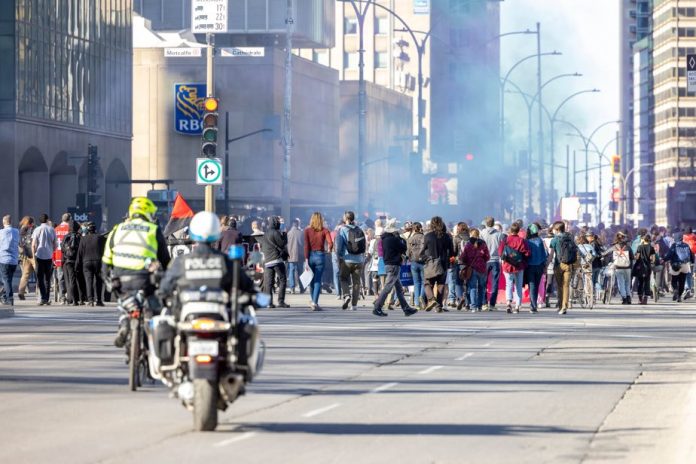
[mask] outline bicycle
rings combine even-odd
[[[658,302],[660,294],[660,278],[662,275],[663,270],[663,266],[654,266],[651,275],[651,289],[653,300],[656,304]]]
[[[144,329],[144,314],[145,298],[143,292],[140,291],[135,294],[119,300],[119,310],[126,312],[129,319],[129,334],[126,340],[125,348],[126,354],[126,361],[129,367],[129,390],[136,391],[138,387],[142,387],[143,380],[150,378],[151,383],[155,381],[150,376],[148,360],[148,350],[145,330]]]
[[[604,268],[602,272],[603,280],[602,300],[603,304],[610,305],[614,296],[616,287],[615,282],[615,271],[614,267],[610,265]]]

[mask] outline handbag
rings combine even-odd
[[[468,281],[471,277],[473,273],[473,269],[471,266],[465,265],[461,265],[461,267],[459,273],[459,279],[463,282],[468,282]]]
[[[439,258],[429,258],[426,262],[424,268],[424,277],[427,279],[431,279],[436,278],[445,274],[445,271],[443,267],[442,262]]]

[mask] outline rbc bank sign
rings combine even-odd
[[[200,135],[202,131],[203,103],[206,96],[206,84],[175,84],[175,131],[182,134],[191,135]]]

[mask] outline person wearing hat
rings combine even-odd
[[[530,305],[532,313],[538,313],[538,303],[539,287],[542,277],[545,273],[548,257],[548,253],[542,238],[540,238],[539,233],[541,228],[538,223],[533,223],[527,228],[526,237],[528,247],[530,250],[530,256],[527,263],[527,268],[530,296]]]
[[[396,219],[390,219],[387,223],[381,239],[385,271],[386,276],[384,285],[379,294],[374,304],[373,314],[380,317],[385,317],[388,315],[382,309],[392,289],[394,290],[403,310],[405,316],[410,316],[418,312],[417,310],[410,307],[404,296],[403,289],[400,280],[400,272],[402,260],[402,256],[407,252],[407,246],[405,241],[400,236]]]
[[[634,258],[633,252],[628,244],[628,237],[626,233],[620,231],[616,233],[614,242],[612,246],[605,254],[611,253],[613,263],[615,270],[615,277],[618,289],[622,299],[622,304],[631,305],[631,295],[632,291],[631,284],[631,276]]]

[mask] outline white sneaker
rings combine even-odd
[[[357,306],[352,306],[352,311],[357,311],[358,307],[357,309]]]

